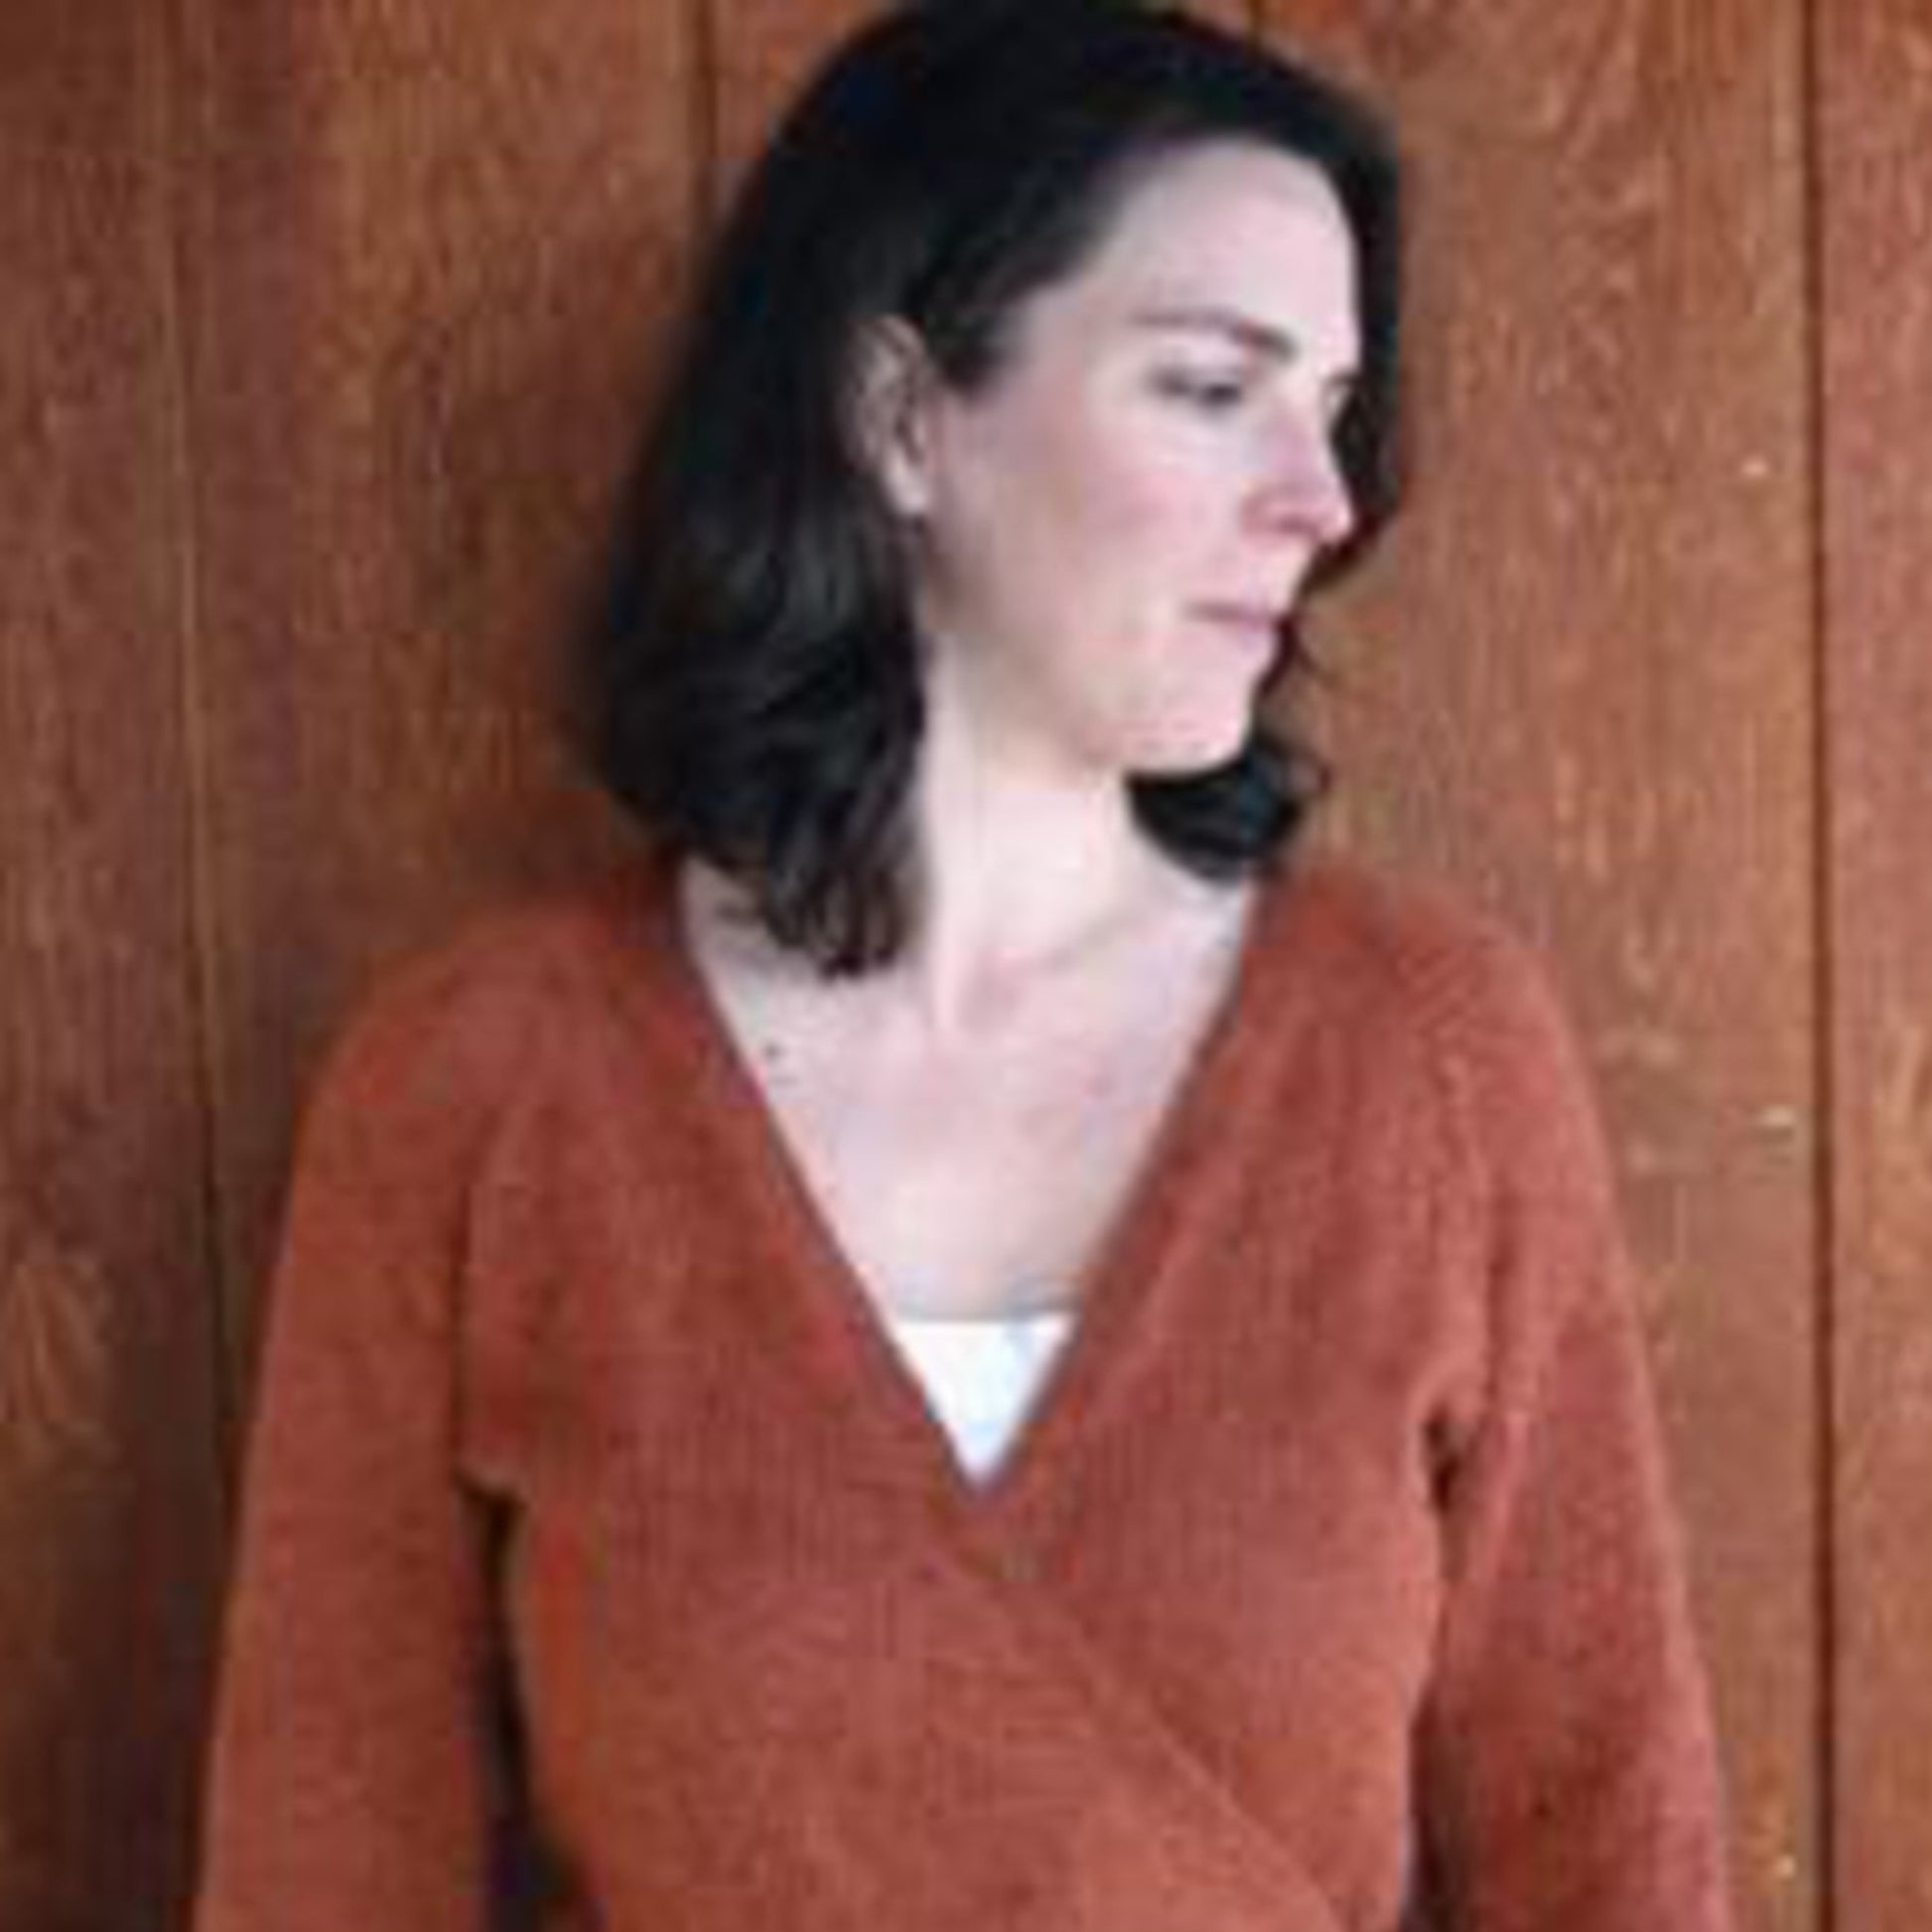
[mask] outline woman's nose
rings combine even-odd
[[[1298,534],[1325,548],[1340,544],[1355,527],[1355,511],[1351,493],[1331,437],[1326,431],[1299,426],[1276,441],[1251,501],[1251,513],[1258,524],[1272,532]]]

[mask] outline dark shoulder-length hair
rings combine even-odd
[[[870,328],[889,317],[912,326],[943,380],[968,393],[997,378],[1019,304],[1079,267],[1143,173],[1188,143],[1256,139],[1317,167],[1335,189],[1357,244],[1362,374],[1335,434],[1357,520],[1346,546],[1325,558],[1315,581],[1330,580],[1363,551],[1394,508],[1399,292],[1398,167],[1390,140],[1369,109],[1322,77],[1200,19],[1124,0],[931,0],[891,10],[838,47],[783,119],[726,215],[679,328],[623,516],[609,592],[592,628],[591,703],[602,781],[675,849],[696,853],[742,882],[771,934],[837,973],[889,960],[905,933],[905,802],[922,729],[922,697],[904,553],[854,424],[855,353]],[[1319,762],[1260,718],[1240,755],[1208,772],[1129,778],[1137,823],[1175,860],[1209,877],[1240,877],[1286,851],[1319,786]],[[1271,678],[1302,669],[1307,654],[1290,619]]]

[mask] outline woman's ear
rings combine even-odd
[[[917,332],[897,317],[884,317],[868,327],[858,345],[854,389],[854,419],[859,446],[892,510],[913,520],[927,514],[932,500],[930,410],[938,381]]]

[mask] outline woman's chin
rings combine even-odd
[[[1252,706],[1230,716],[1214,720],[1202,719],[1192,729],[1170,729],[1148,737],[1129,766],[1135,775],[1149,778],[1175,779],[1202,776],[1226,766],[1241,756],[1251,739],[1255,715]]]

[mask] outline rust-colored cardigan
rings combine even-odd
[[[1486,927],[1339,869],[1293,871],[1265,890],[1233,994],[1165,1122],[1155,1155],[1084,1287],[1081,1319],[1012,1454],[985,1486],[970,1481],[814,1210],[683,949],[664,868],[489,919],[389,981],[339,1044],[304,1131],[253,1434],[212,1764],[200,1932],[1713,1932],[1726,1924],[1713,1755],[1604,1162],[1572,1051],[1536,972]]]

